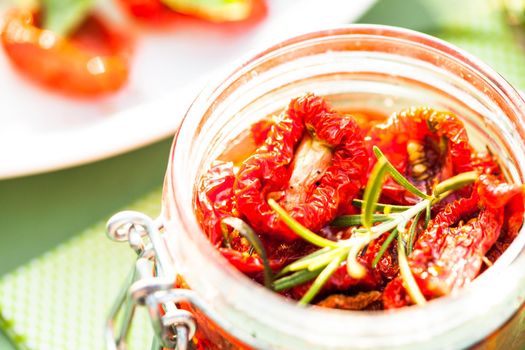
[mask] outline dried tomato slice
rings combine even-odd
[[[409,265],[421,291],[425,297],[429,299],[449,294],[459,289],[474,279],[478,274],[482,265],[482,259],[499,238],[504,222],[505,206],[509,204],[516,205],[513,199],[518,198],[523,202],[523,186],[509,185],[489,176],[481,176],[471,196],[460,199],[448,204],[431,222],[428,228],[419,236],[412,253],[408,258]],[[385,287],[383,300],[385,308],[395,308],[409,305],[411,301],[403,286],[402,278],[398,277]],[[494,201],[496,194],[500,197]],[[523,220],[521,215],[520,226]]]
[[[383,306],[381,304],[382,294],[377,291],[371,291],[367,292],[361,292],[355,295],[332,294],[316,304],[322,307],[338,309],[349,310],[374,310],[379,309]]]
[[[414,107],[392,115],[385,123],[374,125],[366,137],[370,150],[374,145],[380,148],[393,165],[406,177],[422,190],[429,192],[434,184],[459,173],[472,170],[471,157],[471,149],[466,131],[462,122],[452,113],[439,111],[426,107]],[[411,203],[417,200],[403,188],[389,178],[385,183],[383,193],[388,199],[401,203]],[[373,158],[372,165],[376,162]]]
[[[234,216],[234,208],[235,208],[233,192],[233,184],[235,180],[234,167],[232,162],[215,161],[211,166],[207,173],[201,179],[197,193],[196,202],[196,216],[208,237],[211,243],[217,246],[222,243],[221,220],[225,217],[230,216]]]
[[[310,229],[317,231],[333,219],[339,210],[349,204],[356,195],[361,186],[368,164],[368,155],[363,143],[360,129],[352,117],[338,114],[320,97],[310,94],[293,99],[279,121],[273,124],[264,142],[240,167],[234,187],[238,211],[242,214],[256,231],[262,234],[275,235],[286,240],[293,240],[298,238],[279,218],[267,203],[267,198],[271,196],[278,200],[294,218]],[[303,143],[312,142],[312,146],[306,146],[304,159],[295,155],[296,148],[303,138]],[[307,165],[311,172],[305,174],[297,162],[303,162],[313,156],[314,162]],[[331,159],[326,163],[326,157],[307,154],[316,147],[324,149],[314,151],[325,155],[329,153]],[[306,128],[310,131],[313,140],[302,137]],[[315,168],[317,162],[330,165]]]
[[[37,27],[34,22],[34,15],[28,11],[14,10],[7,13],[5,19],[5,27],[1,34],[1,41],[7,55],[14,66],[28,77],[44,86],[70,95],[85,96],[95,96],[114,92],[120,89],[128,80],[129,70],[128,56],[129,52],[129,41],[124,35],[109,27],[100,19],[93,15],[86,20],[79,30],[68,39]]]

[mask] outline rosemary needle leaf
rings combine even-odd
[[[308,266],[307,269],[311,271],[317,270],[323,267],[328,265],[333,259],[338,257],[340,254],[344,254],[343,260],[347,256],[349,249],[348,247],[340,247],[342,248],[333,249],[330,254],[326,254],[325,253],[326,257],[322,256],[320,256],[312,260]]]
[[[362,241],[358,242],[352,246],[351,246],[347,256],[347,263],[346,267],[348,273],[352,278],[359,279],[363,278],[367,272],[366,268],[358,261],[359,254],[365,246],[369,243],[369,239],[363,239]]]
[[[307,260],[308,261],[309,261],[314,258],[327,252],[331,251],[331,248],[327,247],[320,249],[313,252],[297,260],[283,268],[276,276],[276,277],[280,277],[285,275],[290,272],[299,270],[301,269],[295,266],[300,266],[304,263],[307,263],[303,266],[308,266]]]
[[[394,229],[385,240],[381,246],[379,250],[372,263],[372,268],[376,268],[377,265],[384,254],[390,245],[391,243],[398,234],[398,230]]]
[[[415,239],[417,225],[419,221],[422,212],[418,212],[420,213],[417,213],[413,220],[409,230],[409,235],[407,245],[408,245],[407,250],[409,256],[412,252]]]
[[[376,203],[376,210],[386,212],[395,213],[402,212],[410,208],[410,206],[400,205],[386,204],[380,203]],[[362,208],[365,204],[364,200],[354,199],[352,202],[353,205],[359,208]]]
[[[290,271],[296,271],[304,269],[314,270],[309,267],[313,264],[317,265],[321,265],[320,267],[327,265],[337,254],[341,252],[340,247],[335,249],[331,249],[324,253],[304,260],[295,262],[289,265],[290,267]]]
[[[369,229],[372,227],[373,219],[373,215],[376,209],[376,204],[379,198],[381,192],[385,174],[387,169],[387,161],[385,157],[381,157],[377,162],[371,172],[369,178],[368,182],[366,186],[363,198],[364,202],[364,206],[362,208],[362,223],[365,228]]]
[[[273,273],[270,266],[266,251],[262,243],[257,235],[250,226],[241,219],[236,217],[226,217],[221,220],[221,225],[227,225],[233,228],[241,234],[246,239],[261,258],[263,262],[264,268],[264,283],[267,288],[271,289],[272,285],[273,277]]]
[[[410,269],[407,259],[403,241],[402,242],[401,236],[398,236],[398,259],[401,277],[404,285],[410,297],[415,304],[422,305],[426,304],[426,300],[421,291]]]
[[[453,191],[463,187],[464,186],[475,182],[479,175],[476,171],[472,171],[468,172],[464,172],[452,177],[445,180],[436,185],[434,189],[434,196],[437,197],[442,194],[449,191]]]
[[[341,263],[344,258],[343,253],[330,262],[321,272],[317,277],[309,289],[304,295],[299,302],[299,305],[305,305],[309,303],[318,293],[323,286],[330,277],[337,269]]]
[[[268,202],[269,206],[275,211],[284,222],[292,231],[305,240],[311,243],[320,247],[339,247],[338,243],[327,239],[320,236],[314,233],[304,226],[297,221],[292,217],[273,199],[269,199]]]
[[[330,224],[330,226],[339,227],[343,227],[360,226],[363,222],[363,217],[361,213],[356,215],[342,215],[334,219]],[[384,214],[372,214],[372,223],[379,222],[383,222],[392,219],[392,215]]]
[[[424,229],[426,230],[427,229],[431,219],[431,205],[430,201],[427,205],[425,215]]]
[[[407,190],[417,196],[424,199],[430,200],[434,199],[433,197],[428,195],[420,190],[407,180],[392,164],[388,161],[386,157],[376,145],[373,148],[374,153],[378,160],[383,159],[386,163],[386,167],[391,177],[399,184]]]
[[[276,291],[280,291],[298,286],[311,280],[318,276],[322,270],[311,271],[307,270],[302,270],[290,275],[279,279],[275,280],[273,284],[273,289]]]

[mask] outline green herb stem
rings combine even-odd
[[[43,15],[43,28],[51,31],[59,35],[65,36],[69,35],[79,28],[90,14],[95,6],[95,0],[41,0],[42,11]]]
[[[361,236],[355,238],[355,242],[350,248],[347,258],[347,271],[349,275],[353,278],[358,279],[363,278],[367,272],[365,268],[358,260],[359,253],[367,246],[371,240],[368,236]]]
[[[378,160],[384,159],[388,172],[393,179],[399,184],[407,190],[417,196],[423,199],[430,200],[434,198],[428,195],[420,190],[411,183],[388,161],[386,157],[377,146],[373,146],[373,151]]]
[[[339,247],[338,243],[327,239],[320,236],[314,233],[310,230],[301,224],[292,217],[273,199],[269,199],[268,202],[269,206],[273,209],[292,231],[305,240],[317,246],[322,247]]]
[[[346,227],[357,226],[362,225],[363,221],[363,214],[357,214],[355,215],[342,215],[334,219],[330,224],[330,226],[337,227]],[[387,221],[393,218],[397,214],[372,214],[372,222],[374,223]]]
[[[464,172],[452,177],[445,180],[436,185],[434,189],[434,196],[436,197],[449,191],[454,191],[476,181],[479,176],[479,173],[475,171],[468,172]]]
[[[274,291],[281,291],[287,289],[292,288],[298,285],[308,282],[316,277],[320,274],[321,270],[320,269],[315,271],[303,270],[294,273],[290,275],[279,279],[274,281],[273,286]]]
[[[299,305],[305,305],[309,303],[318,293],[325,284],[330,277],[337,269],[343,260],[345,255],[341,254],[335,258],[322,270],[306,293],[303,296],[299,302]]]
[[[375,239],[385,232],[390,231],[398,226],[400,223],[407,222],[418,213],[427,207],[427,206],[430,201],[426,200],[423,200],[404,212],[398,214],[393,220],[385,222],[379,225],[375,226],[370,230],[372,234],[371,236],[371,240]]]
[[[331,251],[331,247],[327,247],[320,249],[313,252],[299,259],[288,265],[279,272],[275,277],[279,277],[283,276],[288,273],[293,271],[300,270],[295,268],[296,264],[301,264],[306,261],[308,261],[314,258],[323,254]],[[304,268],[309,264],[306,264]]]
[[[386,213],[395,213],[404,211],[410,208],[412,206],[398,205],[386,204],[380,203],[376,203],[376,210],[385,212]],[[353,205],[359,208],[362,208],[365,204],[364,200],[354,199],[352,202]]]
[[[418,286],[416,281],[411,271],[408,263],[404,246],[401,236],[398,236],[398,260],[400,271],[401,276],[405,287],[410,297],[415,304],[422,305],[426,304],[426,300]]]
[[[430,201],[427,205],[425,215],[424,229],[426,230],[427,229],[431,219],[431,205]]]
[[[411,225],[409,230],[408,245],[408,255],[410,255],[413,250],[413,247],[415,239],[417,225],[419,221],[422,212],[419,212],[414,218]]]
[[[373,223],[372,218],[374,213],[376,209],[376,204],[379,198],[382,189],[382,185],[384,181],[384,176],[387,170],[387,161],[385,157],[380,157],[371,172],[369,178],[368,182],[366,186],[363,198],[364,200],[364,205],[362,209],[362,223],[365,228],[370,229]]]
[[[331,256],[324,259],[321,259],[321,257],[319,257],[313,261],[307,266],[308,270],[313,271],[323,267],[329,264],[331,260],[332,260],[336,257],[341,254],[343,255],[343,260],[347,255],[349,251],[349,247],[342,247],[340,248],[332,249]]]
[[[398,230],[394,229],[388,236],[383,243],[380,248],[372,263],[372,268],[376,268],[377,265],[384,254],[395,238],[398,234]]]
[[[264,283],[267,288],[271,289],[273,280],[273,272],[270,266],[266,251],[262,243],[257,235],[251,227],[241,219],[236,217],[226,217],[221,220],[221,225],[227,225],[233,228],[246,238],[249,243],[261,258],[263,263],[264,271]]]
[[[332,248],[321,254],[311,257],[307,259],[302,259],[293,263],[288,266],[288,271],[298,271],[304,269],[308,269],[313,270],[309,268],[312,264],[319,265],[319,264],[323,265],[323,261],[326,266],[332,258],[333,259],[337,254],[341,252],[341,248]]]

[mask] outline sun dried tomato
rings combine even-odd
[[[228,233],[228,240],[221,240],[217,217],[233,215],[243,219],[256,231],[266,249],[269,262],[274,271],[318,249],[304,240],[295,240],[296,236],[267,205],[268,198],[274,199],[293,217],[305,226],[328,239],[340,241],[350,238],[353,229],[341,230],[326,225],[340,213],[359,214],[351,204],[366,180],[370,151],[364,143],[362,132],[354,118],[334,111],[322,98],[308,94],[293,100],[281,115],[255,124],[244,134],[250,146],[246,152],[252,155],[235,158],[239,168],[235,174],[231,163],[225,175],[227,181],[211,171],[210,176],[218,178],[208,183],[208,195],[201,201],[205,203],[217,201],[216,193],[230,200],[217,206],[205,205],[201,212],[212,211],[207,228],[222,245],[219,250],[233,265],[256,281],[262,282],[263,262],[234,230]],[[429,194],[437,183],[463,172],[472,171],[469,176],[480,174],[477,182],[457,189],[432,207],[432,219],[427,229],[423,230],[423,217],[416,225],[416,243],[407,261],[417,284],[426,299],[430,299],[455,292],[473,280],[481,272],[484,256],[494,261],[516,237],[522,225],[525,211],[525,193],[523,187],[505,183],[499,164],[490,153],[476,153],[472,150],[463,124],[451,113],[437,112],[427,108],[412,108],[391,117],[387,123],[373,126],[368,135],[368,145],[377,144],[395,166],[412,182]],[[323,285],[313,301],[325,299],[321,304],[328,307],[357,308],[367,307],[368,299],[355,298],[356,293],[373,291],[373,308],[394,308],[412,304],[399,273],[396,244],[391,244],[373,266],[376,257],[388,236],[386,231],[381,237],[369,243],[357,258],[366,271],[362,278],[352,278],[348,272],[344,261]],[[415,202],[415,198],[394,182],[385,182],[388,202]],[[281,291],[282,295],[300,300],[315,282],[311,280]],[[382,301],[375,300],[382,289]]]
[[[375,125],[368,134],[367,141],[370,150],[374,145],[380,148],[389,160],[401,173],[422,190],[430,192],[433,184],[460,173],[472,170],[471,157],[471,149],[466,131],[462,122],[453,113],[437,111],[426,107],[410,108],[398,113],[391,115],[387,122]],[[411,203],[417,200],[402,187],[389,178],[384,185],[382,194],[389,200],[401,203]],[[375,162],[375,158],[371,160],[372,166]]]
[[[493,177],[482,175],[470,197],[457,200],[447,205],[431,222],[428,228],[420,235],[408,260],[410,268],[423,295],[428,299],[450,294],[472,281],[478,274],[482,265],[482,259],[497,240],[502,230],[505,210],[505,206],[511,203],[514,197],[518,197],[522,201],[523,187],[503,183]],[[384,308],[396,308],[410,304],[410,299],[404,289],[402,279],[398,277],[387,285],[384,292]],[[499,194],[497,201],[493,194]],[[520,221],[524,220],[522,215]]]
[[[4,49],[8,57],[14,66],[31,79],[47,87],[70,95],[93,96],[114,92],[120,89],[128,81],[129,67],[128,59],[129,51],[129,41],[127,37],[106,25],[103,21],[95,16],[89,17],[83,25],[68,39],[37,27],[34,23],[34,17],[31,12],[20,10],[13,10],[5,15],[5,27],[1,34],[1,38]]]
[[[221,220],[225,217],[230,216],[234,216],[234,210],[235,206],[233,200],[233,184],[235,180],[234,167],[233,162],[227,162],[215,161],[211,166],[206,175],[201,178],[196,199],[196,212],[197,218],[212,244],[216,245],[220,245],[222,241]]]
[[[240,271],[244,273],[253,273],[260,272],[264,270],[264,265],[262,259],[257,255],[251,255],[246,252],[241,252],[233,249],[225,248],[219,248],[219,252],[235,267]],[[269,264],[273,268],[277,268],[281,265]]]
[[[257,147],[259,147],[264,143],[267,138],[271,128],[274,123],[273,120],[265,118],[253,124],[250,129],[250,133],[253,140],[253,141]]]
[[[521,193],[523,193],[523,187],[514,185],[504,182],[493,176],[484,174],[479,177],[480,184],[477,189],[480,199],[485,205],[494,208],[500,208],[506,205],[512,198]]]
[[[289,211],[290,215],[307,227],[316,231],[331,221],[340,210],[351,203],[360,189],[368,164],[368,155],[363,143],[360,129],[352,117],[339,114],[331,109],[324,99],[312,94],[308,94],[301,97],[293,99],[279,121],[273,124],[265,141],[240,167],[234,187],[238,210],[255,230],[262,234],[276,235],[286,240],[293,240],[298,238],[279,218],[266,202],[269,196],[277,200]],[[295,151],[302,139],[303,145],[312,142],[311,146],[306,145],[305,158],[310,157],[309,152],[316,147],[325,149],[318,152],[328,153],[331,159],[318,161],[324,164],[315,169],[316,162],[309,162],[308,166],[313,167],[308,174],[301,174],[304,170],[295,163],[302,161]],[[298,183],[291,183],[298,173]],[[305,129],[311,134],[303,138]]]
[[[523,224],[523,219],[525,215],[525,193],[521,190],[506,203],[504,214],[503,225],[499,239],[489,251],[487,257],[491,262],[495,262],[514,240],[517,236]]]
[[[316,304],[322,307],[339,309],[348,310],[376,310],[382,308],[381,302],[382,296],[381,292],[375,291],[371,291],[367,292],[361,292],[355,295],[334,294],[329,296]]]

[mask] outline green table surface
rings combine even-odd
[[[113,158],[83,166],[51,173],[21,178],[0,181],[0,221],[2,228],[0,250],[0,274],[4,274],[38,256],[71,237],[72,232],[81,232],[86,228],[103,219],[145,194],[159,187],[162,183],[171,140],[166,140],[136,151]],[[10,350],[15,348],[4,334],[0,333],[0,349]]]
[[[114,212],[161,185],[163,178],[171,140],[165,140],[152,145],[117,157],[70,169],[39,175],[0,181],[0,221],[2,228],[0,250],[0,275],[3,275],[70,238],[72,232],[80,232],[96,222],[107,218]],[[437,1],[409,0],[381,0],[359,21],[365,23],[374,23],[395,25],[435,34],[443,18],[432,15]],[[523,80],[512,80],[525,77],[525,64],[514,67],[501,61],[493,62],[499,71],[514,83],[523,88]],[[469,50],[469,40],[487,29],[470,23],[468,29],[476,28],[472,33],[462,32],[463,38],[454,37],[458,31],[441,32],[441,37],[465,46]],[[0,335],[0,349],[16,349],[4,335]],[[473,53],[485,60],[483,48],[473,46]],[[492,39],[497,46],[503,41],[497,37]],[[523,58],[523,53],[512,52],[516,57]],[[518,50],[517,45],[511,44],[510,50]]]

